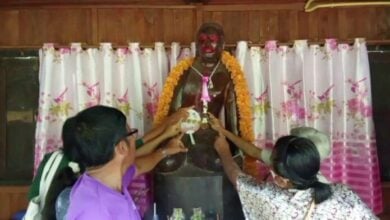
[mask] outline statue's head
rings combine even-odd
[[[224,33],[221,25],[214,23],[204,23],[200,28],[197,33],[197,56],[199,56],[203,62],[209,63],[213,62],[217,63],[220,58],[223,50],[224,44]]]

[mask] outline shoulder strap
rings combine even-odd
[[[47,178],[48,172],[53,163],[54,160],[57,154],[57,151],[56,151],[52,153],[49,158],[46,162],[43,168],[43,172],[42,170],[39,186],[39,195],[40,197],[42,193],[44,188],[45,179]]]
[[[315,207],[315,203],[313,200],[310,205],[309,209],[306,214],[304,220],[310,220],[311,218],[312,213]]]
[[[58,150],[54,152],[53,152],[49,159],[44,167],[40,181],[39,194],[41,206],[42,207],[44,206],[45,198],[51,183],[60,163],[63,157],[63,153],[59,150]]]

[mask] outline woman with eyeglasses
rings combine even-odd
[[[221,131],[219,136],[215,142],[215,148],[221,159],[225,171],[229,179],[237,189],[246,219],[250,220],[269,219],[275,220],[280,219],[286,220],[291,219],[300,219],[304,220],[311,219],[377,219],[370,209],[366,206],[356,194],[343,184],[329,184],[320,182],[317,176],[320,168],[320,155],[314,143],[307,138],[290,135],[282,137],[278,139],[271,154],[271,172],[273,176],[273,182],[258,182],[253,178],[243,173],[239,167],[234,161],[230,152],[229,145]]]
[[[135,145],[137,129],[131,129],[127,126],[125,115],[117,109],[104,106],[95,106],[79,112],[75,117],[67,119],[63,131],[64,145],[72,145],[71,151],[73,156],[72,160],[78,163],[81,175],[79,177],[70,167],[58,174],[49,190],[46,202],[47,206],[43,211],[43,219],[141,219],[127,188],[134,177],[149,171],[161,160],[167,156],[186,151],[179,138],[173,138],[162,148],[155,150],[151,146],[137,155]],[[166,138],[174,136],[180,132],[179,126],[180,122],[167,126],[163,134],[158,135]],[[62,195],[70,197],[69,207],[56,204],[57,212],[53,214],[55,199],[63,202]],[[154,137],[159,141],[165,139]],[[73,187],[62,190],[68,186]]]
[[[62,130],[62,137],[63,147],[57,151],[51,152],[46,154],[40,163],[35,176],[30,187],[28,198],[30,200],[34,200],[39,197],[38,203],[42,209],[40,213],[43,219],[63,219],[66,213],[69,203],[70,186],[72,186],[79,176],[86,169],[77,163],[81,160],[80,155],[74,147],[74,127],[75,117],[69,117],[64,123]],[[143,137],[136,138],[136,157],[141,157],[151,153],[163,141],[178,134],[180,131],[180,120],[185,119],[188,115],[188,108],[181,108],[169,117],[161,124],[146,132]],[[48,189],[48,193],[44,195],[41,194],[40,184],[44,168],[50,166],[50,170],[55,169],[55,176],[46,188]],[[59,166],[51,166],[49,163],[51,157],[62,157],[58,165]],[[60,202],[56,202],[57,198],[60,194]]]

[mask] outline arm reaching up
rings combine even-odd
[[[211,114],[209,114],[210,122],[210,126],[215,130],[225,136],[231,141],[246,154],[252,157],[257,159],[261,159],[262,149],[259,148],[255,146],[251,143],[243,139],[229,131],[223,127],[218,119]]]
[[[180,125],[181,127],[182,118],[180,118],[180,120],[171,125],[168,126],[163,133],[152,140],[143,145],[142,147],[136,150],[136,157],[139,157],[144,156],[151,153],[153,151],[154,151],[157,146],[163,141],[176,135],[180,133],[181,129]]]
[[[154,152],[144,156],[137,158],[136,157],[135,163],[137,170],[136,176],[137,176],[150,171],[151,170],[163,159],[168,156],[183,152],[187,152],[188,149],[184,147],[183,143],[181,141],[182,134],[172,139],[167,143],[167,145],[166,146],[155,151]]]
[[[181,120],[186,119],[188,116],[188,109],[190,109],[194,107],[192,105],[191,107],[187,107],[178,109],[177,111],[168,117],[161,123],[157,126],[153,128],[142,137],[142,141],[145,143],[147,143],[152,140],[159,136],[171,126],[172,126]]]
[[[236,184],[237,178],[241,170],[237,164],[232,157],[228,143],[224,136],[220,133],[216,140],[214,144],[214,147],[218,153],[221,159],[223,167],[225,172],[232,184],[236,187]]]

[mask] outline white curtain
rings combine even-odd
[[[316,128],[329,134],[333,143],[333,147],[331,155],[321,167],[321,171],[333,182],[340,182],[348,185],[377,213],[382,212],[382,197],[374,128],[373,124],[370,76],[368,57],[364,39],[356,39],[354,45],[340,44],[334,39],[327,39],[324,46],[316,45],[308,45],[307,40],[296,40],[293,47],[278,45],[276,41],[267,41],[264,48],[254,47],[249,48],[246,42],[238,42],[236,56],[243,67],[252,93],[252,101],[254,112],[254,128],[256,140],[255,144],[259,147],[271,147],[278,137],[288,134],[291,128],[304,125]]]
[[[152,116],[155,112],[158,99],[168,68],[167,57],[163,43],[155,43],[155,49],[141,50],[138,43],[130,43],[128,47],[113,50],[111,43],[101,43],[99,48],[83,49],[80,43],[72,43],[69,48],[54,49],[53,44],[45,44],[40,51],[40,68],[39,77],[40,83],[39,108],[36,133],[35,158],[35,167],[37,167],[44,154],[62,147],[61,134],[61,128],[66,118],[74,115],[81,110],[98,104],[116,107],[127,116],[128,124],[132,127],[138,128],[141,134],[146,129],[150,128]],[[152,195],[149,189],[150,182],[145,176],[141,176],[130,189],[138,203],[143,213]]]
[[[332,181],[346,183],[355,190],[368,205],[377,213],[382,210],[382,201],[375,138],[372,117],[370,75],[365,41],[357,38],[354,45],[339,44],[333,39],[327,39],[324,46],[310,45],[304,40],[295,41],[294,47],[281,46],[275,41],[267,41],[265,47],[249,47],[245,41],[237,43],[236,56],[244,70],[252,96],[254,118],[255,144],[260,147],[271,147],[277,138],[288,133],[291,128],[303,125],[314,127],[329,134],[333,142],[333,148],[330,158],[322,165],[322,172]],[[172,43],[170,49],[166,50],[163,42],[155,42],[155,48],[140,49],[139,43],[131,43],[125,48],[113,49],[111,43],[102,43],[99,48],[83,49],[79,43],[72,43],[69,48],[54,49],[53,44],[45,44],[40,51],[40,94],[39,113],[37,123],[35,160],[36,166],[42,158],[43,154],[61,147],[61,127],[66,118],[89,106],[100,104],[116,107],[126,114],[130,126],[138,128],[142,132],[150,128],[152,117],[156,110],[157,102],[168,71],[181,59],[195,56],[195,43],[189,48],[181,48],[180,43]],[[141,177],[133,187],[132,191],[141,207],[141,212],[145,210],[150,196],[148,177]]]

